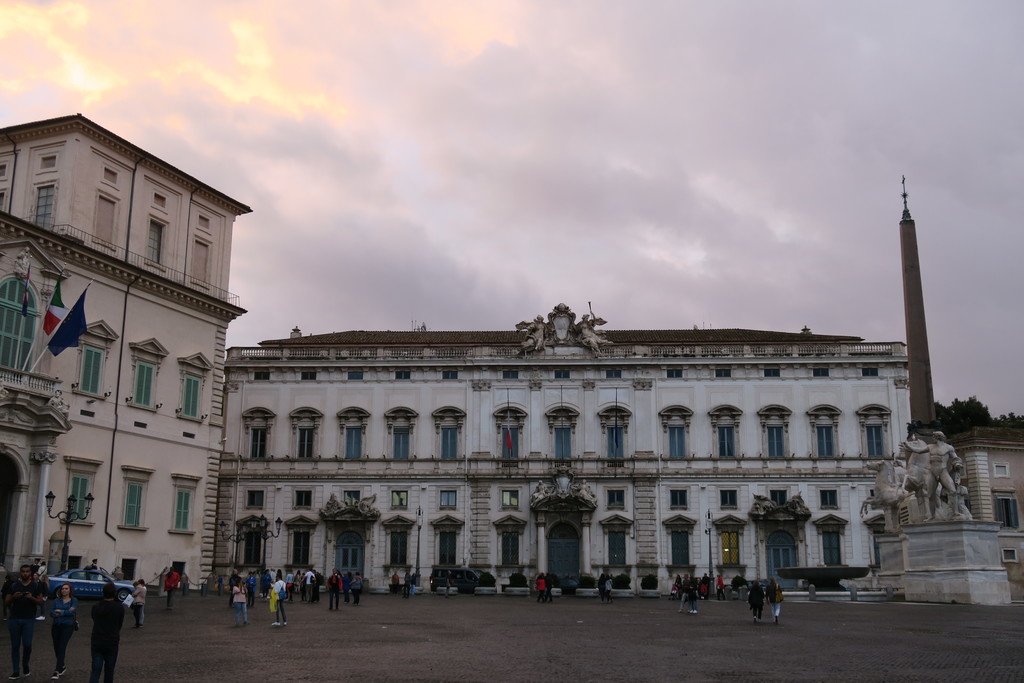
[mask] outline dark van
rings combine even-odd
[[[479,574],[475,570],[456,567],[432,567],[429,582],[431,592],[443,591],[447,584],[448,571],[452,573],[453,587],[459,593],[472,594],[479,583]]]

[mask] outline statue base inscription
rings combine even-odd
[[[1007,573],[1001,562],[998,538],[999,523],[965,520],[903,525],[905,567],[903,576],[906,601],[975,604],[1010,604],[1010,595]],[[886,563],[883,555],[883,571]]]

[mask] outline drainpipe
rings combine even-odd
[[[18,157],[19,154],[16,142],[11,137],[9,133],[5,133],[5,135],[12,146],[12,150],[14,155],[14,160],[11,171],[11,178],[6,211],[10,214],[13,206],[14,187]],[[1,210],[4,207],[0,207]]]

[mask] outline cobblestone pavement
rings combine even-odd
[[[997,607],[892,603],[784,602],[781,625],[755,622],[741,602],[700,602],[698,615],[677,612],[678,603],[663,599],[619,599],[609,606],[591,598],[564,597],[551,604],[537,604],[533,598],[419,595],[410,599],[387,595],[366,595],[359,607],[343,604],[340,611],[328,611],[326,598],[313,604],[288,603],[288,626],[274,628],[266,602],[258,601],[245,627],[234,627],[226,597],[190,595],[168,612],[159,598],[150,600],[145,628],[134,631],[130,612],[126,616],[117,671],[119,681],[485,681],[1024,681],[1024,605]],[[72,640],[64,682],[87,681],[91,601],[83,601],[82,629]],[[54,663],[49,620],[37,623],[31,681],[47,680]],[[10,666],[9,639],[4,635],[0,652],[5,667]]]

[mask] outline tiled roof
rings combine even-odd
[[[487,346],[518,345],[525,337],[525,333],[511,331],[371,331],[354,330],[291,338],[260,341],[261,346],[285,347],[290,346],[401,346],[405,347],[428,346]],[[781,332],[738,329],[694,329],[690,330],[605,330],[607,339],[616,344],[670,345],[685,344],[777,344],[860,343],[864,339],[855,336]]]

